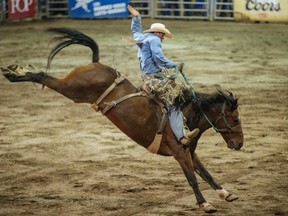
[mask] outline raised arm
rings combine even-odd
[[[143,36],[142,31],[142,25],[141,16],[139,12],[131,6],[129,4],[128,7],[127,7],[132,16],[133,16],[131,26],[131,30],[133,33],[133,38],[136,40],[141,40],[142,34]]]

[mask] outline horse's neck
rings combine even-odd
[[[220,110],[221,108],[221,103],[213,103],[209,108],[209,109],[205,111],[201,110],[201,116],[200,121],[202,125],[203,128],[207,128],[205,130],[209,129],[210,128],[215,127],[213,126],[216,120],[219,116],[221,112]]]
[[[210,123],[207,120],[204,115],[204,112],[197,107],[195,107],[195,103],[193,106],[191,103],[183,109],[183,112],[187,121],[187,125],[190,130],[192,130],[196,128],[198,128],[202,131],[204,132],[205,131],[212,127]],[[205,113],[205,115],[214,116],[212,112],[213,112],[214,104],[209,111],[210,112]],[[215,105],[216,107],[216,104]]]

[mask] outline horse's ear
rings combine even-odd
[[[234,99],[231,104],[231,108],[234,110],[236,110],[238,107],[238,97],[237,97],[231,93],[233,97],[232,98]]]

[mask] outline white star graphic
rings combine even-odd
[[[70,10],[75,10],[81,7],[82,8],[88,13],[91,11],[88,9],[88,4],[94,1],[92,0],[76,0],[76,5]]]

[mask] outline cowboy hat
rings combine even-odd
[[[171,32],[167,29],[166,28],[164,24],[160,23],[153,23],[150,28],[150,29],[143,31],[144,33],[155,32],[159,32],[164,33],[166,37],[171,38],[172,38],[172,36]]]

